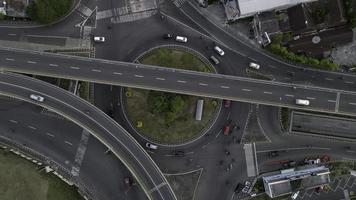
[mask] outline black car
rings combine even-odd
[[[185,156],[185,152],[182,150],[173,150],[172,153],[174,156],[182,157]]]
[[[241,183],[237,183],[237,184],[234,190],[235,193],[239,193],[241,191],[242,187],[243,187]]]
[[[164,34],[163,37],[164,39],[168,39],[173,38],[173,35],[168,33],[166,34]]]

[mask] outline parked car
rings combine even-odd
[[[164,39],[168,39],[173,38],[173,35],[169,33],[165,34],[162,36]]]
[[[224,100],[224,106],[225,108],[229,108],[231,105],[231,100]]]
[[[187,37],[180,36],[176,36],[176,41],[186,43],[188,39],[187,38]]]
[[[105,42],[105,37],[99,36],[94,36],[94,42]]]
[[[234,190],[234,193],[239,193],[242,188],[243,187],[241,183],[237,183],[237,184]]]
[[[212,55],[211,57],[210,55],[210,58],[215,65],[218,65],[220,62],[216,57]]]
[[[214,49],[220,56],[224,56],[225,53],[220,47],[216,46],[215,45]]]
[[[41,96],[36,94],[31,94],[30,97],[30,99],[40,102],[43,102],[44,101],[44,97]]]
[[[250,62],[249,65],[249,67],[257,70],[260,69],[260,65],[256,63],[252,62]]]
[[[250,189],[251,185],[251,182],[247,181],[245,181],[245,185],[243,189],[242,190],[243,193],[248,193]]]
[[[158,148],[158,146],[150,143],[146,143],[145,146],[150,149],[157,150]]]

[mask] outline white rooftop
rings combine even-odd
[[[239,7],[240,12],[240,16],[252,15],[256,13],[265,11],[272,10],[279,8],[284,8],[289,7],[302,3],[316,1],[314,0],[237,0]]]

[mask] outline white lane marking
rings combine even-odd
[[[179,80],[176,82],[182,83],[186,83],[186,81]]]
[[[335,103],[337,101],[333,100],[326,100],[329,102]]]
[[[209,84],[203,83],[199,83],[199,85],[203,86],[207,86]]]
[[[11,33],[7,35],[11,36],[16,36],[18,34],[13,33]]]
[[[81,69],[78,67],[74,67],[72,66],[69,68],[73,69],[77,69],[75,70]]]
[[[145,76],[139,75],[134,75],[134,76],[139,78],[143,78]]]
[[[348,104],[356,106],[356,103],[352,102],[351,102]]]
[[[257,60],[250,57],[246,57],[249,59],[256,62]]]
[[[272,94],[272,92],[262,92],[265,94]]]
[[[92,69],[91,71],[95,72],[99,72],[100,74],[101,70],[96,69]]]
[[[294,95],[289,94],[285,94],[285,96],[290,97],[294,97]]]
[[[330,78],[325,78],[325,80],[331,81],[335,80]]]
[[[113,74],[118,75],[122,75],[122,73],[118,72],[113,72]]]
[[[270,67],[276,69],[274,68],[278,68],[272,65],[267,65]]]
[[[38,63],[34,61],[27,61],[27,63],[32,64]]]
[[[65,143],[71,146],[73,145],[71,142],[65,141],[64,140]]]
[[[162,81],[166,79],[164,78],[157,77],[156,80],[162,80]]]
[[[231,87],[225,86],[220,86],[220,87],[225,89],[229,89]]]
[[[49,66],[57,67],[59,65],[55,64],[49,64]]]
[[[7,61],[14,61],[15,59],[10,58],[6,58]]]
[[[48,133],[45,134],[51,137],[54,137],[54,135],[50,133],[46,132]]]
[[[248,92],[252,90],[247,89],[242,89],[242,91],[247,91]]]
[[[317,98],[311,97],[306,97],[306,99],[313,100]]]
[[[354,84],[354,82],[350,81],[345,81],[345,83],[352,84]]]
[[[9,120],[9,122],[16,123],[18,123],[18,121],[14,120]]]
[[[27,127],[33,130],[36,130],[38,128],[28,125]]]

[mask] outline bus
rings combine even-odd
[[[201,121],[202,117],[203,109],[204,101],[203,99],[199,99],[197,102],[197,104],[195,118],[197,121]]]

